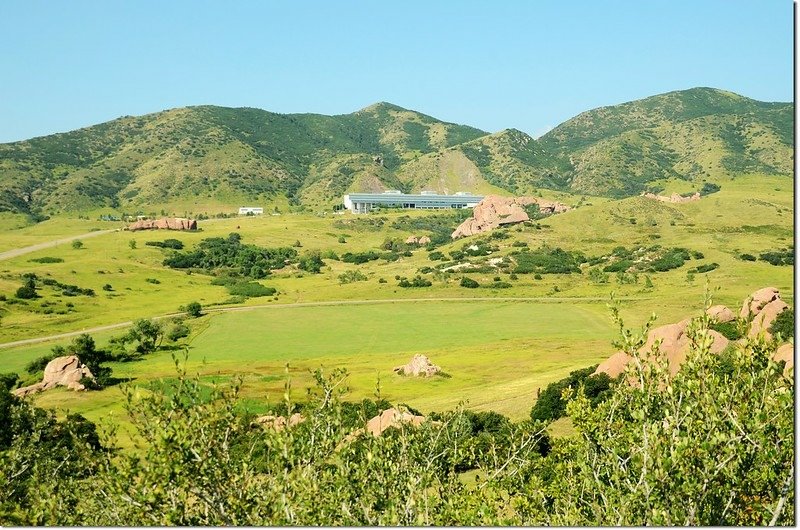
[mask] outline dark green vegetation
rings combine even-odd
[[[169,267],[180,269],[201,269],[209,273],[219,274],[229,272],[256,279],[264,278],[269,275],[270,270],[283,268],[289,261],[295,259],[298,251],[289,247],[285,247],[269,249],[241,243],[241,236],[237,233],[232,233],[226,238],[217,237],[202,240],[191,252],[176,252],[165,259],[163,263]]]
[[[603,373],[592,375],[597,366],[592,366],[587,368],[571,372],[568,377],[548,385],[538,396],[535,404],[531,411],[530,416],[533,421],[539,420],[550,421],[563,417],[566,413],[567,402],[563,397],[564,390],[574,391],[581,387],[583,396],[587,398],[592,406],[595,406],[610,396],[612,381],[607,374]]]
[[[779,333],[784,340],[791,340],[794,336],[795,323],[794,308],[785,308],[777,317],[771,326],[769,332],[775,335]]]
[[[538,187],[612,196],[633,195],[650,188],[653,181],[673,177],[692,181],[704,196],[717,190],[705,179],[747,172],[792,174],[793,114],[792,103],[764,103],[717,89],[694,88],[584,112],[536,140],[513,128],[494,134],[445,122],[383,102],[351,114],[335,116],[308,114],[282,115],[252,108],[188,107],[137,117],[127,117],[71,132],[0,145],[0,211],[24,212],[43,219],[43,213],[84,210],[105,206],[119,209],[211,199],[221,204],[289,198],[289,204],[332,206],[344,192],[393,188],[408,191],[442,187],[437,178],[455,172],[450,187],[475,191],[487,190],[487,183],[519,195]],[[477,169],[478,179],[466,175]]]
[[[146,393],[124,386],[125,410],[136,432],[137,450],[120,453],[114,438],[79,416],[67,416],[64,421],[9,394],[17,378],[13,373],[0,378],[0,517],[0,525],[82,525],[86,526],[159,525],[542,525],[561,526],[660,525],[791,525],[795,519],[793,477],[793,384],[782,375],[783,365],[769,360],[777,345],[752,338],[716,356],[703,345],[709,317],[700,317],[687,328],[693,347],[678,373],[671,376],[665,362],[649,363],[638,354],[646,333],[623,332],[619,348],[636,358],[616,385],[587,376],[593,369],[579,370],[557,384],[565,391],[554,397],[548,418],[566,411],[578,436],[551,439],[544,430],[549,419],[513,422],[498,413],[458,410],[434,414],[419,427],[390,428],[379,438],[358,430],[368,418],[391,406],[384,398],[346,403],[348,374],[341,370],[314,373],[316,384],[301,403],[294,401],[288,379],[283,401],[270,407],[272,414],[301,413],[305,421],[281,431],[259,425],[248,405],[239,400],[240,379],[211,384],[187,376],[176,357],[177,377],[154,382]],[[615,309],[615,321],[624,329]]]

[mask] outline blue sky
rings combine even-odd
[[[548,0],[242,1],[83,1],[1,0],[0,5],[0,143],[79,128],[125,115],[138,115],[174,107],[203,104],[256,107],[277,112],[348,113],[378,101],[387,101],[440,118],[493,132],[513,126],[535,136],[585,110],[694,86],[710,86],[730,90],[762,101],[792,100],[792,2],[788,0]]]

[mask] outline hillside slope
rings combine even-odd
[[[0,211],[50,214],[65,211],[82,211],[104,206],[127,210],[179,201],[190,204],[210,200],[232,207],[244,201],[264,202],[281,197],[310,207],[334,205],[348,191],[378,191],[391,188],[413,191],[432,189],[442,192],[523,193],[542,188],[616,197],[638,194],[660,179],[677,178],[695,182],[749,172],[790,175],[793,167],[793,106],[789,103],[764,103],[716,89],[696,88],[587,111],[567,121],[537,140],[513,128],[490,134],[475,128],[446,122],[387,103],[379,103],[350,114],[331,116],[312,114],[278,114],[258,109],[205,106],[174,109],[138,117],[126,117],[74,131],[0,145]]]

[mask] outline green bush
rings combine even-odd
[[[777,316],[771,325],[769,331],[773,336],[779,333],[784,341],[790,340],[794,337],[795,321],[793,308],[787,307],[780,313]]]
[[[548,385],[539,395],[530,413],[531,419],[535,421],[553,421],[565,415],[567,402],[563,398],[562,393],[567,389],[576,389],[583,384],[583,394],[595,405],[607,397],[613,381],[604,373],[592,375],[597,365],[574,371],[567,377]]]
[[[199,318],[202,314],[202,306],[198,301],[194,301],[187,304],[185,308],[187,315],[188,315],[194,318]]]
[[[413,288],[428,287],[432,285],[432,282],[418,275],[409,281],[407,278],[401,278],[398,284],[399,287],[408,288]]]
[[[264,286],[257,282],[241,281],[227,285],[229,293],[233,296],[241,296],[251,298],[269,296],[273,295],[278,291],[274,288]]]
[[[476,288],[480,287],[480,285],[477,281],[465,276],[461,278],[460,282],[460,286],[462,287],[469,288]]]
[[[322,259],[320,251],[311,251],[300,257],[298,261],[298,268],[305,271],[316,274],[320,273],[322,267],[325,265]]]
[[[180,250],[184,248],[184,245],[182,241],[175,239],[166,239],[162,241],[149,241],[145,243],[145,245],[176,250]],[[133,247],[131,248],[135,248],[135,241]]]
[[[709,324],[709,329],[719,332],[721,334],[729,340],[739,340],[742,336],[739,325],[735,320],[730,322],[713,322]]]
[[[746,261],[756,261],[757,258],[751,254],[745,253],[744,253],[739,256],[739,259]]]
[[[357,270],[348,270],[338,276],[339,282],[341,284],[346,284],[353,283],[359,281],[366,281],[367,277],[366,275]]]
[[[65,261],[61,258],[57,257],[51,257],[47,256],[45,257],[35,258],[28,261],[33,262],[45,264],[50,263],[61,263]]]

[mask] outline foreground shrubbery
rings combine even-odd
[[[544,422],[513,423],[499,414],[459,411],[437,415],[418,428],[389,429],[382,437],[360,434],[353,429],[389,404],[382,400],[344,405],[346,375],[337,371],[327,377],[316,373],[317,384],[301,407],[305,422],[280,432],[255,425],[237,403],[239,382],[212,388],[181,372],[167,390],[142,393],[128,388],[124,403],[138,436],[137,451],[123,453],[101,449],[113,446],[113,438],[82,436],[88,426],[55,422],[52,416],[15,399],[0,400],[0,413],[13,420],[0,452],[0,523],[23,525],[554,525],[731,525],[790,524],[794,521],[793,458],[793,383],[782,376],[783,366],[770,360],[776,344],[752,338],[719,356],[709,353],[708,317],[701,317],[687,328],[693,347],[679,373],[670,377],[666,361],[648,363],[637,353],[647,335],[623,331],[619,347],[635,358],[603,400],[593,400],[584,383],[562,389],[577,436],[551,440],[543,432]],[[296,411],[288,383],[285,398],[276,412]],[[463,480],[462,471],[476,468],[474,480]]]

